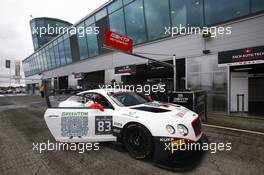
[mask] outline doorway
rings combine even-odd
[[[59,80],[59,89],[68,89],[68,76],[62,76],[64,77],[59,77],[58,82]]]
[[[264,115],[264,79],[264,75],[260,76],[261,75],[257,75],[260,77],[250,77],[249,80],[249,100],[248,104],[249,108],[249,114],[256,115]]]
[[[230,80],[231,84],[230,89],[230,112],[240,112],[238,113],[244,112],[248,114],[250,116],[263,116],[264,114],[264,107],[263,109],[264,103],[264,64],[257,64],[255,65],[250,65],[236,66],[230,67]]]
[[[170,91],[174,90],[173,89],[173,69],[161,65],[157,63],[150,63],[146,64],[136,65],[136,74],[132,75],[126,75],[121,77],[121,81],[125,83],[126,84],[143,84],[145,83],[149,84],[153,83],[155,84],[161,82],[165,83],[166,85],[166,89]],[[185,58],[181,58],[183,59],[177,59],[176,62],[176,68],[177,74],[176,72],[177,80],[177,89],[180,90],[184,90],[186,85],[186,62]],[[167,63],[173,64],[173,60],[167,60],[169,61],[164,61]]]

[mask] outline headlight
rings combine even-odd
[[[166,125],[166,127],[167,131],[171,134],[174,134],[175,132],[175,128],[174,127],[170,125]]]
[[[183,136],[189,135],[188,134],[188,130],[186,126],[182,124],[178,124],[177,127],[177,131]]]

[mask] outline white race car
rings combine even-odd
[[[125,147],[129,152],[132,157],[139,159],[144,159],[152,157],[156,163],[163,164],[170,164],[173,166],[183,164],[183,158],[189,158],[193,159],[186,161],[193,162],[194,151],[175,151],[174,148],[178,145],[193,143],[201,143],[208,142],[202,128],[201,121],[198,115],[184,107],[174,104],[152,101],[140,94],[132,92],[122,92],[119,90],[96,89],[82,92],[75,95],[60,103],[57,108],[48,108],[45,113],[45,120],[49,129],[56,140],[60,142],[74,142],[78,143],[89,142],[106,142],[117,141],[122,142]]]

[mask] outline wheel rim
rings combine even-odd
[[[128,144],[131,148],[136,154],[145,153],[146,153],[148,147],[148,143],[145,138],[145,135],[143,133],[139,132],[135,132],[131,133],[128,137]]]

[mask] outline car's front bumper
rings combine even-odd
[[[197,166],[199,162],[200,163],[206,151],[199,149],[199,144],[201,149],[203,144],[207,144],[208,142],[207,136],[203,133],[201,137],[197,142],[193,142],[184,140],[184,143],[180,142],[179,142],[178,146],[179,145],[178,149],[176,149],[177,144],[172,145],[172,143],[174,143],[181,140],[182,139],[176,138],[171,138],[155,137],[154,142],[155,142],[154,161],[155,164],[161,167],[172,170],[188,170]],[[193,149],[189,149],[183,150],[185,148],[191,145],[196,143],[197,147],[191,147]],[[180,146],[181,144],[183,149],[182,148],[180,151]]]

